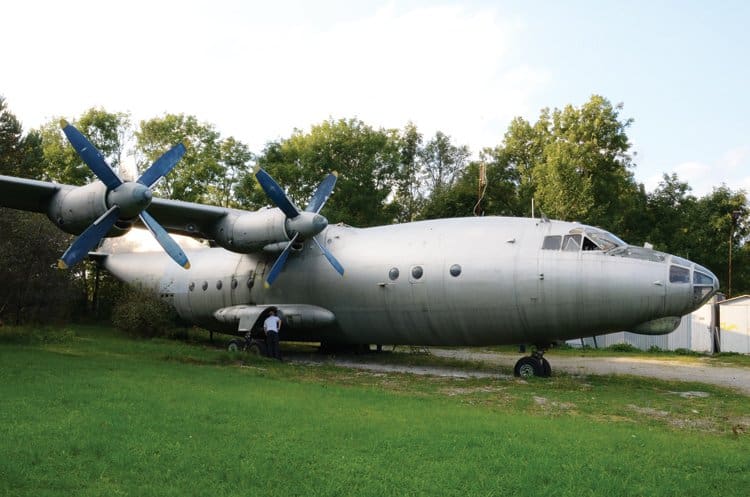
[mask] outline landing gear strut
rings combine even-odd
[[[535,376],[540,377],[551,377],[551,366],[548,360],[543,357],[545,349],[540,347],[537,347],[530,356],[523,357],[518,360],[514,368],[514,375],[518,377],[527,378]]]

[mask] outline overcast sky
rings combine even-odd
[[[583,104],[594,92],[624,106],[622,117],[636,120],[628,132],[634,147],[637,179],[653,190],[663,172],[677,172],[700,196],[723,182],[733,189],[750,189],[750,27],[750,1],[477,1],[455,2],[402,1],[139,1],[122,2],[25,0],[8,2],[2,7],[0,92],[27,130],[59,115],[73,119],[92,106],[131,113],[135,121],[172,113],[188,113],[216,126],[223,137],[233,136],[260,152],[264,144],[330,118],[358,117],[370,125],[401,128],[411,120],[426,137],[440,130],[475,151],[499,144],[511,119],[518,115],[535,121],[541,108]]]

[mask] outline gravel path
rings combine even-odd
[[[750,396],[750,368],[711,365],[700,361],[687,363],[667,360],[660,360],[638,357],[562,357],[548,354],[547,358],[551,363],[553,370],[564,371],[571,374],[587,374],[604,375],[615,374],[641,376],[669,380],[706,383],[735,389]],[[467,360],[472,360],[512,367],[521,356],[517,354],[484,352],[480,352],[467,349],[431,349],[431,353],[437,356]]]

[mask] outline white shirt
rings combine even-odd
[[[281,321],[278,317],[274,315],[270,315],[269,317],[265,319],[264,324],[264,331],[269,332],[267,331],[272,331],[276,332],[280,331]]]

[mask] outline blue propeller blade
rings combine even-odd
[[[295,206],[282,189],[270,175],[266,171],[261,168],[255,173],[256,178],[263,189],[273,202],[278,207],[283,211],[287,218],[296,218],[299,214],[299,209]]]
[[[101,181],[106,185],[108,190],[111,190],[123,183],[120,179],[109,166],[104,159],[99,150],[90,143],[88,139],[83,136],[78,129],[69,124],[65,120],[61,120],[61,125],[64,133],[73,147],[82,159]]]
[[[65,269],[79,262],[93,249],[112,227],[118,219],[119,211],[119,207],[113,206],[84,231],[71,245],[66,251],[58,262],[58,267]]]
[[[186,152],[185,146],[181,143],[174,146],[173,148],[166,152],[149,167],[140,177],[137,182],[149,187],[153,186],[157,181],[170,172]]]
[[[327,259],[338,273],[343,276],[344,272],[344,268],[330,252],[330,251],[321,244],[317,239],[318,238],[313,238],[313,240],[322,252]]]
[[[320,184],[314,193],[310,201],[305,210],[307,212],[319,213],[322,208],[330,196],[333,190],[337,180],[337,176],[336,173],[330,173]]]
[[[146,226],[162,247],[173,260],[185,269],[190,269],[190,264],[187,257],[180,247],[159,223],[147,212],[144,211],[139,214],[141,220]]]
[[[289,256],[292,245],[296,240],[299,234],[295,234],[295,235],[289,242],[285,248],[277,259],[274,263],[266,279],[265,286],[270,287],[277,278],[281,272]]]

